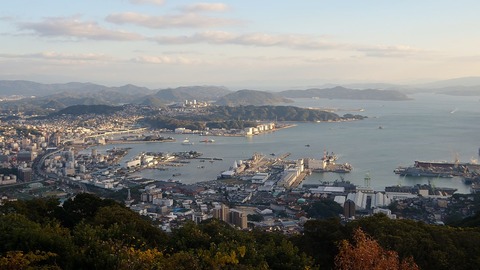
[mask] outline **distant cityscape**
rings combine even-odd
[[[89,114],[73,115],[63,114],[47,118],[42,118],[20,113],[13,119],[8,119],[11,113],[6,113],[2,122],[0,141],[1,149],[0,159],[2,172],[0,182],[2,201],[54,196],[63,201],[85,191],[120,201],[134,211],[157,221],[163,230],[169,231],[189,220],[199,222],[213,217],[227,222],[240,229],[256,227],[269,231],[278,230],[288,234],[301,232],[304,221],[315,217],[311,210],[318,201],[335,202],[337,215],[347,222],[358,217],[382,213],[393,219],[400,218],[420,220],[433,224],[443,224],[454,209],[465,217],[474,214],[470,207],[474,200],[468,194],[451,197],[456,190],[426,185],[389,187],[382,191],[374,191],[370,186],[369,175],[365,176],[363,187],[342,180],[329,183],[307,184],[301,183],[306,176],[313,173],[349,173],[353,165],[336,163],[337,156],[326,151],[321,159],[306,158],[288,161],[289,153],[267,155],[255,153],[247,160],[235,162],[228,168],[218,173],[219,178],[188,185],[181,183],[181,165],[196,159],[202,162],[214,162],[214,157],[203,157],[202,153],[179,151],[174,153],[144,152],[122,164],[122,160],[130,149],[114,147],[102,154],[97,151],[98,146],[112,144],[124,144],[154,142],[161,143],[178,143],[172,136],[176,134],[190,134],[209,135],[201,143],[215,143],[214,136],[252,136],[275,131],[281,128],[294,128],[291,123],[263,122],[241,129],[212,129],[196,130],[183,127],[172,129],[155,129],[139,121],[147,115],[167,115],[174,118],[180,115],[201,115],[211,103],[186,100],[161,110],[143,105],[130,105],[112,114]],[[131,175],[146,168],[164,170],[170,167],[180,167],[179,171],[167,179],[146,179]],[[194,143],[185,139],[181,144]]]

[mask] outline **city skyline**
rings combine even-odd
[[[473,76],[477,76],[480,69],[480,55],[477,51],[480,41],[476,31],[480,25],[476,11],[480,6],[480,2],[462,1],[462,5],[448,1],[310,1],[301,3],[292,1],[219,1],[213,2],[154,0],[121,0],[68,2],[55,0],[41,1],[12,1],[0,11],[0,38],[3,50],[0,54],[1,79],[19,79],[50,83],[77,81],[113,85],[134,84],[153,88],[174,87],[186,85],[222,85],[232,88],[257,88],[268,89],[311,86],[332,83],[350,83],[377,82],[406,84]]]

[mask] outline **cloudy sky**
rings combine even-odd
[[[16,0],[3,3],[0,13],[0,79],[21,79],[49,83],[77,81],[117,86],[129,83],[155,88],[189,85],[222,85],[232,88],[286,88],[336,83],[367,82],[410,83],[480,75],[480,0],[445,0],[256,0],[205,2],[174,0],[89,0],[76,1],[54,0]]]

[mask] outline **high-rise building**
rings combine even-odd
[[[229,207],[228,207],[223,204],[221,206],[217,206],[217,207],[213,209],[213,217],[223,221],[228,222],[229,220]]]
[[[91,151],[91,157],[94,158],[97,156],[97,149],[96,148],[92,148]]]
[[[30,168],[24,168],[22,167],[18,169],[18,177],[21,181],[25,182],[29,182],[32,181],[32,169]]]
[[[146,189],[141,195],[141,201],[146,202],[153,202],[153,200],[162,198],[162,189],[158,188],[154,188],[150,189]]]
[[[356,206],[355,207],[355,202],[349,199],[344,203],[344,215],[346,218],[350,218],[355,216]]]
[[[35,152],[27,151],[19,151],[21,152],[17,153],[17,162],[30,162],[34,160],[36,156],[36,154]]]
[[[70,161],[74,162],[75,161],[74,154],[73,150],[67,150],[69,151],[64,151],[63,154],[64,158],[65,156],[66,161]]]
[[[247,215],[242,211],[235,209],[231,209],[229,213],[229,223],[242,229],[243,229],[247,228]]]
[[[192,217],[194,222],[197,224],[198,224],[207,219],[209,217],[205,214],[200,212],[196,212]]]

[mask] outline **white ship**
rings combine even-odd
[[[186,140],[182,140],[184,141],[180,144],[185,145],[193,145],[193,142],[190,142],[188,138],[184,139]]]

